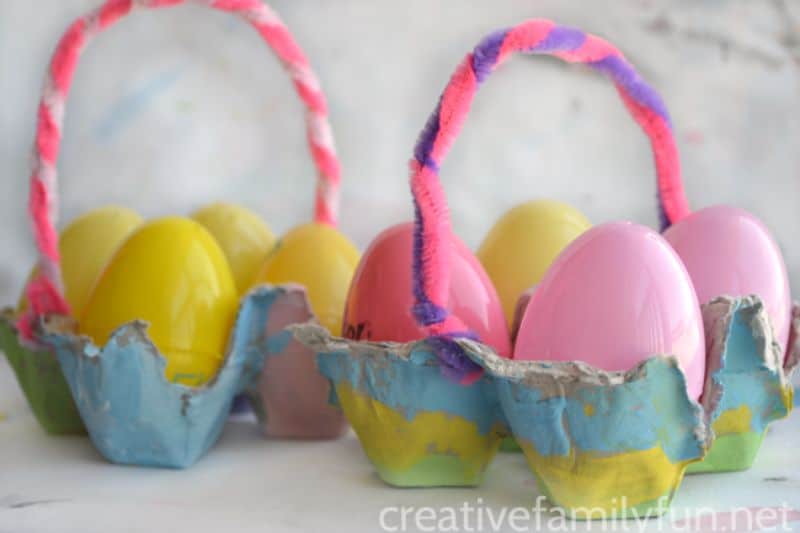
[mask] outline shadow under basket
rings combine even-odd
[[[800,308],[794,305],[791,335],[787,350],[774,341],[772,327],[761,300],[754,296],[740,298],[720,297],[702,306],[706,332],[707,378],[703,400],[708,423],[714,432],[714,441],[703,461],[690,465],[688,473],[722,472],[746,470],[752,466],[770,422],[786,417],[791,411],[793,403],[793,390],[790,377],[796,367],[799,354],[797,340],[800,327]]]
[[[340,406],[357,435],[365,452],[383,481],[397,487],[474,486],[480,484],[487,466],[498,450],[502,437],[508,433],[495,405],[493,385],[489,379],[482,378],[470,385],[463,386],[442,378],[438,360],[426,342],[405,344],[354,342],[331,337],[325,329],[312,324],[291,328],[299,340],[316,351],[320,370],[334,385],[331,401]]]
[[[21,344],[14,322],[15,317],[13,311],[9,309],[0,313],[0,348],[5,354],[14,372],[19,384],[36,419],[46,432],[56,435],[65,434],[85,434],[86,430],[61,369],[58,359],[52,352],[45,348],[31,349]]]
[[[147,324],[141,321],[127,323],[116,330],[103,348],[96,347],[88,337],[76,335],[72,332],[73,323],[60,317],[51,317],[42,326],[42,340],[53,348],[57,355],[67,382],[94,445],[106,459],[113,463],[186,469],[202,457],[216,442],[227,419],[234,396],[245,388],[261,371],[262,355],[248,345],[253,333],[262,329],[260,321],[269,311],[279,293],[263,289],[256,289],[242,300],[224,363],[215,377],[203,386],[191,387],[168,381],[165,375],[166,360],[147,336]]]

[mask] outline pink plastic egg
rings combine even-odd
[[[413,224],[405,223],[389,228],[378,235],[364,254],[353,278],[347,299],[342,336],[353,339],[379,341],[409,342],[427,337],[425,331],[418,326],[411,311],[414,303],[412,288],[412,252]],[[450,259],[451,275],[449,310],[471,330],[479,335],[481,341],[493,347],[499,354],[507,357],[511,353],[509,333],[498,296],[486,273],[471,251],[458,239],[454,237]]]
[[[689,395],[695,399],[700,397],[704,385],[705,359],[703,324],[697,299],[688,274],[676,253],[660,235],[646,227],[627,222],[615,222],[597,226],[587,231],[566,247],[549,269],[531,297],[521,323],[514,352],[514,359],[567,361],[580,360],[605,370],[623,371],[656,354],[668,354],[676,357],[686,377]]]
[[[786,267],[780,250],[765,225],[753,215],[744,210],[728,206],[714,206],[697,211],[675,224],[664,233],[665,239],[671,244],[683,261],[692,279],[699,301],[705,303],[718,296],[744,296],[755,294],[762,299],[776,333],[776,339],[785,349],[788,340],[791,315],[791,299]]]

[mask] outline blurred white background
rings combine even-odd
[[[303,46],[326,89],[343,170],[341,229],[363,248],[380,229],[412,216],[406,169],[414,141],[450,75],[462,56],[487,32],[532,17],[546,17],[602,35],[618,45],[662,95],[670,108],[682,157],[686,187],[693,207],[726,202],[754,211],[774,231],[784,251],[796,295],[800,290],[800,107],[800,2],[793,0],[611,0],[587,2],[547,0],[441,1],[277,0],[272,3]],[[260,213],[279,234],[310,217],[314,172],[306,149],[301,108],[286,76],[252,29],[233,17],[194,6],[136,13],[99,37],[83,56],[68,104],[60,167],[62,221],[90,208],[111,202],[131,206],[147,216],[186,212],[218,198],[242,204]],[[477,246],[496,218],[514,204],[535,197],[554,197],[575,204],[595,222],[626,218],[656,227],[655,182],[647,140],[628,117],[611,84],[593,73],[549,59],[525,57],[510,62],[485,85],[442,173],[457,231],[471,246]],[[1,221],[0,303],[14,302],[34,257],[25,211],[28,173],[38,94],[51,50],[68,22],[97,5],[98,0],[0,0],[0,207]]]

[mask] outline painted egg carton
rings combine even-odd
[[[411,187],[415,202],[412,255],[408,302],[387,301],[386,315],[400,321],[407,315],[387,306],[407,306],[425,340],[407,343],[374,342],[336,338],[314,325],[292,326],[296,338],[317,352],[319,368],[335,387],[334,401],[342,408],[381,479],[395,486],[477,486],[503,439],[511,434],[521,447],[544,495],[575,517],[653,515],[664,513],[687,470],[715,471],[748,468],[769,422],[786,416],[793,404],[789,377],[797,363],[797,319],[786,362],[784,347],[775,341],[770,318],[758,297],[720,297],[699,308],[693,292],[691,309],[699,331],[704,324],[706,377],[689,382],[676,354],[654,354],[625,372],[609,372],[583,362],[528,361],[534,353],[513,359],[502,358],[489,346],[476,341],[476,335],[449,306],[450,297],[466,288],[450,286],[449,262],[459,248],[450,229],[446,200],[437,174],[467,114],[478,88],[491,72],[514,52],[552,55],[566,61],[584,63],[611,78],[632,115],[652,140],[659,186],[659,201],[665,226],[688,215],[675,145],[664,103],[611,44],[593,36],[543,20],[533,20],[490,34],[459,65],[419,139],[411,165]],[[692,283],[684,266],[680,266],[682,288]],[[638,230],[647,240],[663,240],[656,232]],[[701,394],[698,402],[686,390],[691,382]],[[386,317],[372,316],[372,331]],[[371,317],[359,314],[354,321],[359,323]],[[673,250],[669,261],[680,262]]]
[[[784,366],[781,347],[773,341],[769,319],[758,297],[733,298],[721,297],[702,307],[707,326],[708,377],[701,404],[688,397],[685,379],[674,356],[657,354],[627,372],[608,372],[580,362],[513,361],[499,356],[490,347],[464,338],[449,341],[484,370],[480,378],[467,386],[447,378],[453,360],[442,356],[441,338],[405,343],[355,341],[334,337],[315,324],[292,326],[295,337],[316,351],[321,372],[330,379],[335,391],[334,401],[341,406],[380,477],[391,486],[477,486],[505,436],[513,435],[521,447],[543,493],[554,503],[580,515],[582,509],[601,509],[609,513],[635,512],[640,516],[665,511],[686,470],[707,471],[711,459],[734,469],[749,467],[769,422],[788,416],[792,403],[792,388],[789,378],[799,359],[800,309],[796,307],[793,328],[794,347]]]
[[[218,439],[229,413],[233,399],[260,376],[265,355],[262,349],[264,342],[278,353],[290,342],[289,332],[279,331],[265,337],[264,324],[269,322],[271,314],[285,314],[285,309],[293,307],[298,287],[258,287],[244,298],[238,313],[224,361],[216,376],[203,386],[192,387],[169,381],[165,373],[167,361],[147,335],[147,324],[142,321],[131,322],[118,328],[103,347],[98,347],[88,337],[74,334],[75,321],[55,316],[43,325],[40,339],[56,353],[62,371],[93,444],[107,460],[120,464],[176,468],[187,468],[206,454]]]

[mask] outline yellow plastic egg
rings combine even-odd
[[[477,256],[496,288],[501,301],[508,324],[512,324],[516,304],[523,292],[539,282],[551,263],[568,244],[591,226],[587,218],[576,209],[564,203],[547,200],[535,200],[516,206],[501,217],[492,228],[478,250]]]
[[[255,285],[262,283],[278,284],[292,282],[305,286],[312,308],[320,323],[333,334],[338,335],[341,330],[345,302],[349,285],[360,258],[360,254],[353,244],[337,230],[327,225],[315,223],[310,223],[296,227],[290,231],[278,242],[255,280]]]
[[[231,272],[223,253],[216,241],[202,225],[188,218],[168,217],[148,222],[135,231],[118,249],[97,281],[79,323],[80,332],[89,336],[102,347],[117,328],[135,319],[149,322],[148,335],[167,360],[166,376],[169,380],[192,386],[200,385],[215,375],[224,358],[228,334],[237,310],[238,298]]]
[[[204,226],[215,238],[225,254],[231,269],[237,289],[241,293],[248,289],[252,281],[264,262],[275,241],[275,236],[259,216],[244,207],[221,202],[209,205],[194,212],[191,217]]]
[[[143,222],[142,216],[130,209],[117,206],[105,206],[85,213],[74,220],[59,235],[59,247],[65,296],[70,306],[72,316],[76,318],[80,317],[92,288],[100,273],[121,242],[137,227]],[[23,290],[18,307],[21,312],[27,307],[27,298]]]

